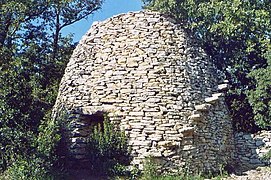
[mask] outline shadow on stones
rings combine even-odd
[[[120,160],[122,165],[124,161],[126,166],[129,164],[131,159],[127,148],[127,155],[125,151],[118,151],[117,147],[119,146],[118,135],[117,137],[114,129],[108,131],[108,126],[105,126],[107,112],[99,111],[93,114],[83,114],[82,111],[76,111],[71,113],[68,119],[68,128],[67,133],[66,140],[69,151],[66,155],[67,163],[66,169],[67,168],[68,175],[67,179],[74,179],[78,180],[83,179],[107,179],[108,173],[104,171],[108,169],[107,165],[110,167],[116,163],[115,160]],[[94,131],[95,127],[97,132],[105,135],[102,135],[97,138],[103,142],[99,143],[95,140],[91,140],[91,135]],[[112,136],[112,143],[111,141],[107,143],[109,136]],[[108,150],[111,153],[107,153],[104,149]],[[102,148],[102,152],[100,152],[100,148]]]
[[[244,175],[245,172],[251,170],[257,169],[258,167],[262,167],[267,166],[271,164],[271,160],[265,159],[263,157],[270,149],[271,145],[271,141],[270,137],[271,133],[269,131],[269,137],[266,135],[260,133],[258,134],[252,134],[240,132],[235,134],[235,145],[236,149],[235,160],[236,163],[232,172],[238,175]]]

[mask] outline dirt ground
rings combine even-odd
[[[271,167],[258,167],[258,168],[251,170],[246,171],[241,173],[238,173],[229,175],[229,177],[223,179],[226,180],[271,180]]]

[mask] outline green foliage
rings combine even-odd
[[[199,174],[196,174],[196,175],[185,172],[181,172],[174,174],[160,174],[159,171],[159,167],[152,157],[150,157],[145,160],[143,174],[139,179],[146,180],[154,180],[152,179],[159,180],[180,180],[178,179],[187,180],[204,180],[205,178]]]
[[[58,119],[53,119],[49,116],[51,116],[51,113],[49,113],[45,116],[44,120],[39,127],[39,133],[38,135],[36,144],[37,150],[43,157],[46,157],[46,159],[50,159],[51,156],[55,154],[54,150],[56,149],[58,143],[61,139],[61,134],[60,130],[61,126],[61,120],[62,122],[65,118],[65,116],[63,115]]]
[[[94,127],[93,131],[90,136],[88,144],[89,146],[88,150],[91,167],[93,173],[99,175],[123,175],[128,172],[126,167],[130,161],[130,154],[128,146],[127,138],[124,133],[120,131],[115,129],[113,125],[106,119],[102,124],[98,124],[98,125]]]
[[[6,170],[12,165],[12,169],[17,169],[24,166],[25,170],[29,169],[32,163],[41,162],[47,162],[42,167],[51,167],[52,157],[56,145],[60,137],[57,133],[59,124],[48,117],[46,113],[50,111],[54,104],[57,95],[58,85],[63,74],[67,62],[75,46],[70,35],[65,37],[61,33],[62,29],[87,16],[100,8],[102,1],[98,0],[85,0],[83,1],[71,0],[29,1],[21,0],[3,0],[0,6],[0,140],[0,173]],[[24,156],[29,154],[33,154],[30,159]]]
[[[267,64],[267,60],[264,55],[269,50],[271,46],[270,42],[271,28],[270,18],[271,14],[271,2],[267,0],[249,0],[247,1],[237,0],[160,0],[143,0],[146,4],[146,8],[160,11],[168,13],[172,15],[181,22],[184,27],[198,40],[220,70],[222,70],[230,82],[231,88],[226,98],[228,104],[234,121],[235,129],[241,131],[255,131],[258,129],[255,125],[254,119],[258,121],[260,117],[267,116],[258,103],[251,103],[251,97],[249,101],[246,93],[254,88],[253,80],[247,75],[255,69],[259,69],[258,73],[266,68]],[[267,123],[261,123],[257,122],[262,128],[266,127]],[[257,116],[255,119],[253,116]]]
[[[248,96],[250,104],[252,105],[254,114],[255,114],[254,118],[257,123],[260,127],[270,127],[271,129],[271,51],[267,56],[268,62],[268,66],[265,68],[261,68],[253,71],[248,75],[251,77],[256,81],[255,85],[256,87],[248,92]]]
[[[143,174],[139,179],[146,180],[154,180],[152,179],[159,180],[202,180],[207,179],[205,178],[212,179],[221,180],[228,176],[223,167],[220,168],[220,170],[219,174],[212,174],[196,173],[192,174],[188,169],[185,169],[179,172],[171,174],[167,174],[165,173],[163,174],[159,173],[159,167],[152,157],[150,157],[145,160]]]
[[[269,160],[270,162],[271,158],[271,150],[270,150],[261,158],[264,160]]]
[[[12,180],[19,180],[17,179],[24,180],[34,180],[51,179],[47,173],[48,173],[44,167],[43,166],[44,162],[42,159],[35,157],[29,157],[27,158],[19,159],[13,164],[8,169],[6,173],[6,178]]]
[[[157,179],[159,176],[158,166],[151,157],[150,157],[146,159],[144,163],[143,175],[142,175],[141,179],[146,180],[148,180]]]
[[[57,167],[56,164],[59,164],[61,159],[57,156],[56,151],[58,147],[61,137],[61,123],[65,117],[64,115],[59,118],[61,119],[51,119],[51,113],[47,113],[44,119],[39,127],[39,132],[37,137],[32,139],[31,150],[31,155],[27,154],[18,154],[11,166],[10,165],[5,173],[9,179],[52,179]],[[57,169],[58,172],[62,169]]]

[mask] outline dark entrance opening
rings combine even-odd
[[[95,114],[89,115],[82,115],[82,120],[86,122],[87,124],[88,122],[90,132],[93,128],[94,127],[98,125],[100,125],[102,128],[103,130],[103,123],[105,119],[104,116],[105,116],[105,112],[101,111],[97,111]]]

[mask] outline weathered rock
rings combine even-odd
[[[70,128],[67,133],[67,144],[85,143],[93,125],[100,123],[104,120],[102,115],[107,114],[108,119],[127,134],[132,151],[132,163],[142,167],[143,162],[147,155],[155,156],[161,163],[163,169],[178,169],[189,165],[182,162],[191,162],[188,169],[198,171],[219,170],[218,164],[223,164],[230,161],[233,151],[233,146],[231,121],[225,104],[223,94],[217,94],[222,87],[218,89],[218,79],[220,75],[206,54],[183,28],[183,24],[178,24],[168,16],[156,12],[142,11],[119,15],[104,21],[93,25],[79,43],[74,51],[61,82],[54,112],[63,107],[69,111],[72,117],[66,118]],[[84,154],[78,156],[75,152],[80,146],[72,145],[71,149],[73,158],[85,159]],[[74,110],[78,110],[77,115],[72,118]],[[210,158],[205,158],[208,153]]]
[[[204,103],[206,104],[196,105],[195,104],[195,109],[199,111],[207,111],[211,108],[211,104]]]
[[[158,141],[158,146],[168,147],[172,147],[175,146],[172,141],[160,141],[159,143]]]
[[[205,102],[209,103],[214,104],[218,102],[219,98],[218,96],[211,96],[213,97],[209,97],[205,98]]]
[[[194,114],[190,116],[189,115],[189,119],[193,120],[195,122],[203,122],[204,121],[204,117],[200,114]]]
[[[252,134],[240,132],[235,134],[235,144],[236,152],[235,157],[237,162],[238,162],[242,165],[240,166],[249,167],[254,167],[266,165],[271,165],[271,160],[270,160],[263,158],[270,150],[271,138],[271,132],[269,131],[261,131],[256,134]]]
[[[182,133],[184,137],[189,137],[193,136],[195,129],[194,127],[185,127],[187,128],[183,128],[179,130],[179,133]]]
[[[218,86],[218,90],[227,90],[228,88],[228,84],[219,84]]]

